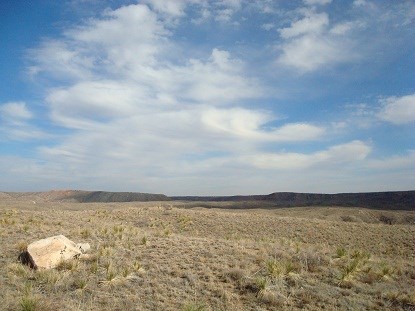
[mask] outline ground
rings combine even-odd
[[[355,208],[323,207],[233,210],[224,208],[210,209],[198,207],[198,203],[167,202],[93,203],[43,202],[15,198],[5,197],[0,200],[0,281],[1,287],[0,310],[301,310],[415,310],[415,211],[383,211]],[[92,248],[91,258],[63,263],[56,269],[34,271],[17,262],[18,255],[30,242],[60,233],[77,243],[88,242]],[[226,201],[220,205],[226,207]]]

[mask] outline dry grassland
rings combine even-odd
[[[0,203],[0,310],[254,310],[415,310],[415,223],[415,212],[391,212],[352,208],[295,208],[271,210],[238,210],[198,208],[196,203],[163,202],[139,203],[62,203],[22,201],[2,199]],[[62,233],[75,242],[89,242],[92,248],[92,257],[88,260],[63,263],[55,270],[33,271],[17,262],[17,256],[31,241]]]

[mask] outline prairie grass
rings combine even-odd
[[[193,203],[76,203],[38,202],[35,207],[30,201],[0,200],[0,282],[2,290],[0,297],[0,309],[9,310],[282,310],[413,310],[415,306],[415,252],[413,246],[415,238],[415,225],[404,219],[414,219],[415,212],[381,211],[352,208],[295,208],[271,210],[247,210],[207,209]],[[56,269],[34,271],[16,261],[18,255],[31,241],[57,234],[63,234],[75,242],[89,242],[92,248],[89,256],[60,264]],[[224,202],[216,205],[226,207],[228,203]]]
[[[183,311],[205,311],[206,309],[205,305],[201,303],[195,302],[187,302],[189,303],[185,303],[183,307],[180,309]]]

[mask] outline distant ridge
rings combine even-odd
[[[133,192],[116,192],[94,191],[77,191],[76,193],[66,198],[71,199],[81,203],[96,202],[130,202],[137,201],[141,202],[156,201],[166,201],[170,200],[168,197],[162,194],[139,193]]]
[[[235,196],[177,196],[169,197],[173,200],[186,201],[217,202],[260,202],[267,203],[268,207],[282,207],[305,206],[338,206],[349,207],[353,206],[358,207],[388,209],[415,210],[415,191],[392,191],[390,192],[347,193],[329,194],[308,193],[278,192],[265,195]],[[260,205],[246,204],[241,204],[233,206],[237,208],[251,208],[260,207]]]
[[[215,207],[245,209],[248,208],[265,208],[317,206],[363,207],[364,208],[386,209],[391,210],[415,210],[415,190],[407,191],[374,192],[362,193],[347,193],[329,194],[309,193],[277,192],[266,195],[252,195],[246,196],[242,195],[230,196],[173,196],[169,197],[163,194],[158,194],[131,192],[84,191],[80,190],[54,190],[45,192],[0,192],[0,200],[29,200],[34,202],[71,202],[88,203],[99,202],[103,203],[108,202],[140,202],[163,201],[175,201],[198,202],[195,206],[211,208]],[[223,205],[217,204],[214,202],[229,202],[229,204]]]
[[[139,202],[158,201],[165,201],[170,200],[167,196],[160,194],[141,193],[133,192],[117,192],[95,191],[69,190],[51,190],[53,191],[39,192],[0,192],[0,200],[14,199],[15,200],[29,200],[35,202],[77,202],[81,203],[98,202],[131,202],[135,201]]]

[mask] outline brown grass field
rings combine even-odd
[[[415,211],[384,211],[356,208],[324,207],[234,210],[225,208],[213,209],[198,207],[197,203],[168,202],[92,203],[65,203],[4,197],[0,201],[0,310],[270,310],[415,310]],[[34,271],[18,262],[17,257],[27,244],[39,239],[61,233],[75,242],[89,242],[92,248],[92,256],[87,260],[62,263],[57,269]]]

